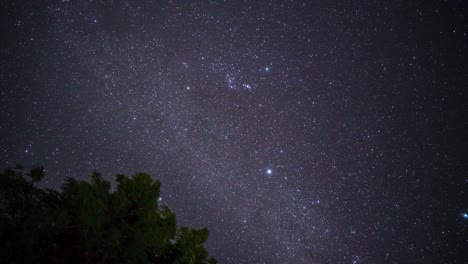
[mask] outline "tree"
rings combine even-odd
[[[159,201],[161,182],[153,180],[149,174],[139,173],[129,177],[122,175],[116,175],[117,188],[111,192],[111,184],[95,171],[92,175],[90,182],[67,178],[61,189],[57,190],[37,187],[37,183],[44,178],[44,167],[33,167],[25,178],[22,166],[16,166],[15,169],[6,169],[0,173],[0,240],[4,245],[0,249],[0,257],[3,263],[178,263],[196,264],[200,263],[215,264],[216,260],[209,257],[204,245],[208,237],[208,229],[192,229],[177,226],[175,214],[166,206],[160,206]]]

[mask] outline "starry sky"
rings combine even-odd
[[[162,182],[162,201],[177,214],[179,224],[210,229],[207,250],[222,263],[459,263],[468,260],[468,142],[468,126],[467,5],[465,1],[279,1],[274,0],[134,1],[103,0],[19,1],[1,0],[0,95],[0,166],[4,166],[44,164],[47,175],[43,185],[53,188],[60,186],[66,176],[86,179],[95,168],[111,181],[116,173],[148,172]]]

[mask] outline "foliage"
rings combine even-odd
[[[208,229],[192,229],[176,226],[176,215],[167,207],[159,205],[158,201],[161,183],[152,179],[150,175],[140,172],[131,177],[116,175],[117,188],[111,192],[111,184],[105,180],[96,171],[92,174],[90,182],[67,178],[60,191],[35,186],[44,176],[45,168],[37,166],[31,169],[26,178],[23,173],[23,167],[19,165],[12,169],[7,169],[0,173],[0,240],[3,244],[0,250],[1,263],[187,263],[192,264],[205,263],[212,264],[217,262],[214,258],[209,258],[204,246],[208,236]]]

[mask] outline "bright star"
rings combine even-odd
[[[462,213],[462,217],[465,219],[468,219],[468,213]]]
[[[251,90],[252,89],[251,85],[247,84],[242,84],[243,87],[247,90]]]
[[[270,68],[269,67],[265,67],[265,71],[269,71]]]
[[[272,173],[272,169],[267,169],[266,172],[267,174],[271,175]]]

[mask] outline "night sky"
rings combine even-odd
[[[53,188],[60,186],[66,176],[87,180],[94,168],[110,181],[116,173],[147,172],[162,182],[162,201],[177,214],[179,224],[210,229],[207,250],[222,263],[460,263],[468,260],[468,124],[467,1],[214,1],[76,1],[15,1],[1,0],[0,97],[0,164],[2,168],[20,163],[45,165],[47,175],[43,185]]]

